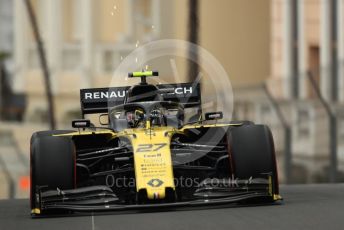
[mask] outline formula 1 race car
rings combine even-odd
[[[72,121],[72,126],[76,130],[57,130],[36,132],[32,135],[30,153],[31,175],[31,216],[40,216],[53,213],[67,212],[96,211],[159,208],[169,208],[208,205],[230,204],[272,203],[280,200],[278,179],[273,139],[270,129],[264,125],[258,125],[248,121],[221,122],[224,113],[217,111],[202,114],[200,83],[163,84],[153,85],[147,83],[146,78],[159,75],[156,71],[130,72],[129,77],[140,77],[142,82],[130,87],[80,89],[82,119]],[[100,127],[96,127],[84,116],[88,114],[99,114]],[[192,109],[195,114],[187,119],[184,111]]]

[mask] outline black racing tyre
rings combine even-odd
[[[62,134],[65,134],[75,132],[74,130],[46,130],[48,131],[43,131],[35,132],[32,136],[30,142],[32,145],[32,141],[36,138],[39,137],[50,136]]]
[[[230,152],[232,161],[233,173],[235,178],[244,179],[261,177],[262,174],[271,173],[274,187],[274,193],[278,195],[278,178],[274,145],[273,138],[270,129],[264,125],[246,125],[231,129],[229,133],[230,147]]]
[[[31,209],[35,208],[35,190],[37,186],[46,186],[50,189],[70,189],[75,188],[75,159],[76,161],[75,147],[73,141],[68,137],[56,137],[49,135],[36,135],[31,139],[30,158],[30,168],[31,184],[30,189]]]
[[[230,121],[230,124],[235,124],[250,125],[254,125],[254,122],[247,120],[240,120],[236,121],[237,120],[233,121]]]

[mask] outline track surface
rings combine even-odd
[[[325,185],[303,185],[281,186],[281,192],[284,199],[283,205],[278,205],[247,207],[237,207],[204,209],[157,212],[125,213],[118,213],[61,217],[34,219],[30,219],[29,212],[28,200],[4,200],[0,201],[0,228],[5,230],[18,229],[28,230],[35,229],[63,230],[68,229],[76,230],[127,229],[143,230],[164,229],[210,229],[214,230],[223,229],[229,230],[236,229],[314,229],[344,229],[344,184],[333,185],[327,184]]]

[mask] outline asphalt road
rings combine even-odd
[[[208,229],[216,230],[223,229],[229,230],[238,229],[289,229],[313,229],[326,229],[330,230],[337,229],[344,230],[344,184],[330,185],[332,184],[326,184],[322,185],[303,185],[281,186],[281,193],[284,198],[284,202],[280,205],[261,206],[249,207],[223,207],[208,209],[185,210],[156,212],[126,213],[118,213],[62,217],[31,219],[29,213],[28,200],[23,199],[19,200],[0,200],[0,230],[20,229],[27,230],[35,229],[64,230],[70,229],[74,230],[129,229],[142,230],[147,229],[151,230],[158,229],[191,229],[195,230]]]

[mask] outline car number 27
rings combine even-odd
[[[142,144],[138,145],[138,147],[136,151],[137,152],[148,152],[157,151],[161,149],[162,148],[168,144],[165,143],[158,143],[154,144]]]

